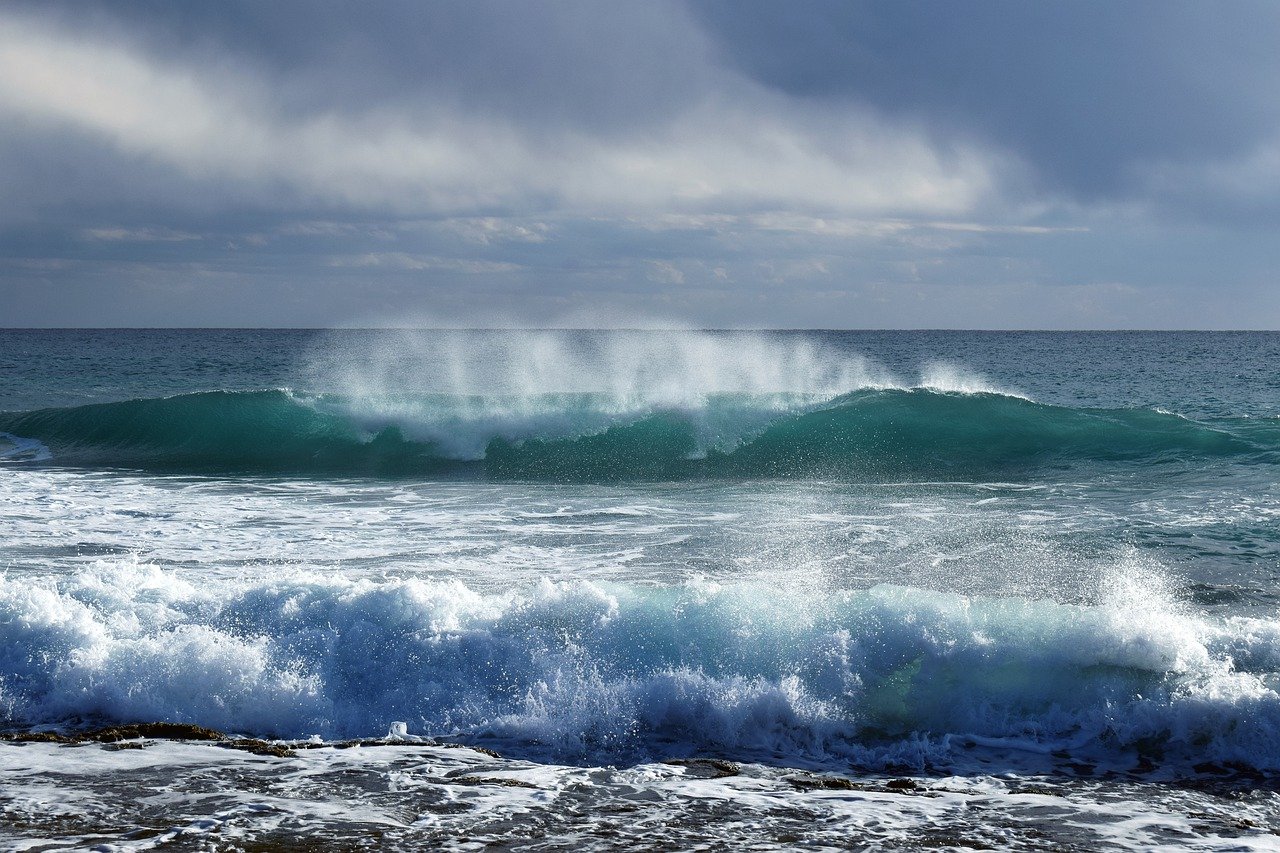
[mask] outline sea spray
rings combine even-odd
[[[966,596],[884,585],[865,590],[827,590],[817,597],[768,585],[691,583],[656,587],[549,581],[501,594],[479,594],[460,582],[350,580],[298,572],[267,581],[192,585],[153,569],[101,562],[85,572],[40,585],[0,580],[0,633],[4,642],[2,693],[9,726],[95,718],[121,722],[165,719],[268,737],[357,737],[383,734],[391,723],[404,720],[416,734],[447,735],[553,760],[608,762],[692,750],[746,758],[771,753],[809,761],[837,760],[922,736],[970,735],[987,738],[1029,738],[1046,747],[1114,757],[1156,744],[1169,761],[1234,760],[1265,770],[1280,769],[1280,698],[1259,675],[1237,672],[1207,644],[1220,648],[1230,627],[1167,609],[1126,579],[1135,600],[1114,598],[1096,606]],[[1248,646],[1248,633],[1230,640]]]
[[[0,440],[0,709],[8,734],[23,740],[129,721],[173,721],[124,730],[148,739],[112,744],[0,743],[9,842],[60,836],[79,846],[222,838],[279,847],[304,834],[336,844],[373,837],[384,847],[527,843],[529,827],[572,844],[846,846],[853,837],[873,846],[1271,849],[1277,822],[1277,691],[1280,687],[1276,378],[1277,335],[974,333],[660,333],[683,344],[595,344],[613,332],[518,333],[506,347],[459,343],[456,369],[404,354],[395,339],[431,333],[123,330],[0,333],[0,429],[14,438]],[[151,738],[185,723],[290,740],[265,755]],[[331,353],[335,370],[316,370],[315,349]]]
[[[830,399],[797,398],[793,395],[707,395],[697,409],[617,410],[615,399],[588,394],[562,394],[526,399],[402,395],[383,401],[279,391],[205,393],[0,415],[0,430],[37,442],[60,464],[222,473],[280,473],[428,477],[447,474],[555,481],[626,481],[729,476],[743,478],[961,479],[990,480],[1023,477],[1042,468],[1080,463],[1163,463],[1176,460],[1229,458],[1273,464],[1280,449],[1280,426],[1251,419],[1219,420],[1211,424],[1146,409],[1102,410],[1053,406],[990,392],[964,393],[919,389],[864,389]]]
[[[605,332],[541,330],[474,331],[462,330],[382,330],[352,339],[350,333],[319,338],[308,355],[310,386],[353,398],[378,399],[406,393],[529,399],[558,394],[590,394],[624,408],[698,407],[709,394],[755,396],[785,394],[828,399],[859,388],[902,387],[892,374],[863,356],[834,348],[816,339],[757,332],[637,331],[618,330]]]

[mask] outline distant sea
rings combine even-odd
[[[730,849],[1275,850],[1280,841],[1280,333],[1110,332],[0,330],[0,730],[0,844],[16,848],[187,849]]]

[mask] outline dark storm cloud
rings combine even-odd
[[[758,80],[796,97],[865,101],[888,113],[914,117],[946,133],[958,129],[984,137],[1024,156],[1045,182],[1083,196],[1117,197],[1139,190],[1143,167],[1154,162],[1219,160],[1245,155],[1260,144],[1274,141],[1280,125],[1280,57],[1280,4],[1259,0],[1223,4],[1182,0],[1080,0],[1058,3],[988,0],[982,3],[870,2],[855,0],[809,0],[796,4],[726,0],[695,0],[693,8],[730,61]]]
[[[709,325],[858,326],[1280,326],[1279,250],[1263,237],[1280,219],[1280,54],[1280,6],[1256,2],[795,2],[381,2],[16,2],[0,4],[0,324],[313,325],[371,322],[541,323],[654,315]]]

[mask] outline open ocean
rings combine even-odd
[[[14,849],[737,849],[1274,850],[1280,842],[1280,333],[175,331],[5,331],[0,334],[0,718],[0,845]],[[165,739],[69,743],[40,736],[152,721],[194,724],[253,741]]]

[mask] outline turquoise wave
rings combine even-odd
[[[301,397],[284,391],[216,392],[0,414],[0,430],[20,442],[40,441],[54,464],[170,471],[395,477],[455,475],[557,481],[614,481],[701,478],[961,478],[1014,477],[1047,467],[1083,463],[1154,463],[1230,457],[1251,462],[1274,463],[1280,450],[1280,422],[1255,419],[1223,419],[1203,423],[1154,409],[1093,409],[1058,406],[992,393],[963,394],[922,389],[862,390],[824,402],[779,406],[777,399],[710,398],[700,407],[626,411],[613,400],[591,395],[561,395],[540,400],[536,415],[494,417],[495,401],[434,396],[411,411],[401,405],[394,416],[373,414],[363,402],[329,396]],[[467,444],[483,448],[478,454],[458,451]]]

